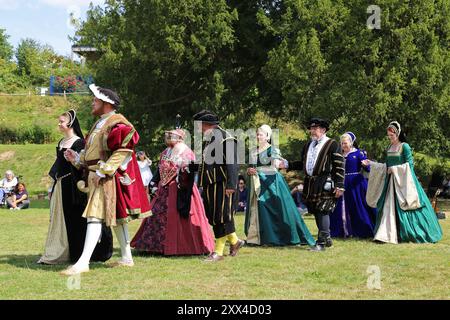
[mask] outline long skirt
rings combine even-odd
[[[367,205],[366,198],[367,189],[368,185],[367,181],[361,173],[356,175],[347,175],[345,178],[345,191],[343,196],[339,198],[335,209],[330,216],[330,229],[332,237],[343,237],[372,238],[374,235],[374,231],[376,216],[376,209],[371,208]]]
[[[160,187],[150,205],[152,212],[152,216],[145,218],[131,243],[131,247],[139,251],[169,255],[185,255],[208,254],[214,250],[214,240],[205,212],[199,192],[194,184],[191,200],[190,214],[188,218],[183,218],[179,213],[177,209],[177,183],[173,181],[167,185]]]
[[[77,261],[82,253],[84,246],[87,225],[86,220],[81,216],[84,209],[83,201],[77,204],[72,203],[71,199],[72,192],[71,188],[76,188],[70,177],[58,179],[54,186],[50,203],[50,220],[44,253],[38,262],[49,264],[60,264]],[[113,248],[111,230],[103,224],[101,238],[95,249],[90,261],[106,261],[112,256]]]
[[[262,169],[258,168],[258,174],[250,179],[249,195],[246,214],[245,225],[245,232],[247,236],[247,242],[251,244],[264,245],[277,245],[281,246],[286,245],[306,244],[312,246],[315,242],[303,219],[300,214],[292,197],[288,186],[282,175],[275,169]]]

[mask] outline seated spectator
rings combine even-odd
[[[299,184],[299,185],[293,188],[291,192],[291,194],[296,204],[298,210],[301,215],[304,215],[308,213],[308,210],[306,206],[302,201],[303,184]]]
[[[17,185],[18,181],[14,174],[11,170],[7,170],[5,173],[5,178],[3,178],[0,182],[0,204],[3,204],[8,195],[13,192],[16,185]]]
[[[25,184],[21,182],[19,182],[16,186],[16,187],[12,196],[8,198],[7,199],[7,203],[9,209],[10,207],[10,210],[19,210],[29,208],[30,202],[26,188]]]
[[[438,190],[442,188],[443,181],[445,176],[444,175],[441,170],[434,170],[432,174],[427,190],[427,194],[430,199],[432,199],[435,195]]]
[[[238,203],[237,212],[245,212],[246,210],[247,204],[247,200],[248,194],[247,189],[245,185],[245,181],[243,176],[239,176],[238,190],[239,194],[239,198]]]
[[[450,175],[447,175],[443,181],[442,184],[442,189],[441,196],[445,198],[450,198]]]

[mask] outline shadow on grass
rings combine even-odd
[[[165,259],[176,260],[185,260],[202,259],[206,258],[209,254],[179,255],[164,255],[160,253],[149,252],[133,250],[133,257]],[[241,250],[245,250],[247,248],[258,250],[276,249],[279,250],[296,250],[294,251],[303,250],[309,250],[310,246],[306,244],[291,245],[287,246],[275,245],[263,245],[245,244]],[[229,256],[229,243],[227,243],[224,252],[224,256]]]
[[[259,250],[275,249],[280,250],[309,250],[310,246],[306,244],[286,245],[265,245],[267,244],[262,245],[252,244],[247,243],[243,248],[256,248]],[[352,237],[348,238],[332,238],[333,242],[333,246],[331,248],[335,247],[339,247],[340,244],[349,243],[356,243],[377,244],[371,239],[367,239],[361,238]]]
[[[295,251],[304,250],[309,250],[310,246],[306,244],[288,245],[264,245],[248,244],[248,243],[242,248],[250,248],[260,250],[274,249],[286,251],[290,251],[295,250]]]
[[[74,263],[69,263],[53,265],[38,264],[37,262],[42,255],[0,255],[0,265],[9,265],[18,268],[32,270],[38,270],[54,272],[58,272],[64,270]],[[89,266],[90,269],[104,268],[108,268],[107,264],[102,262],[91,262]]]
[[[165,255],[161,253],[157,253],[141,251],[133,250],[132,255],[134,256],[132,257],[149,258],[163,259],[174,260],[190,260],[203,259],[205,258],[209,255],[207,254],[183,255]]]

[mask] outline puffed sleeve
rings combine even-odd
[[[74,168],[75,169],[80,170],[82,166],[84,159],[84,154],[85,143],[84,139],[79,139],[75,141],[70,148],[71,149],[79,154],[79,160],[74,163],[71,163]]]
[[[279,168],[280,165],[284,159],[282,158],[280,150],[278,148],[272,147],[271,153],[272,165],[277,168]]]
[[[331,157],[332,163],[332,165],[331,174],[335,183],[336,188],[344,190],[344,183],[345,173],[344,158],[341,152],[341,149],[339,145],[336,141],[333,141],[333,143],[331,147],[332,153]]]
[[[87,140],[81,139],[77,139],[73,144],[70,149],[71,149],[77,153],[76,158],[72,165],[79,170],[85,163],[85,141]]]
[[[85,143],[83,139],[77,139],[72,145],[70,148],[75,151],[79,153],[84,149],[85,145]]]
[[[277,147],[272,147],[271,154],[272,159],[282,159],[281,153],[280,149],[276,148]]]
[[[405,162],[409,163],[411,170],[414,170],[414,162],[411,148],[408,143],[404,143],[402,146],[402,154]]]
[[[134,128],[123,124],[118,124],[113,128],[108,136],[107,141],[108,148],[112,153],[106,162],[100,161],[99,164],[99,169],[97,173],[101,176],[106,175],[113,176],[119,167],[125,169],[127,165],[132,158],[133,149],[134,145],[138,142],[139,138],[138,134]]]
[[[367,159],[367,154],[365,150],[361,150],[361,148],[358,153],[359,166],[362,166],[362,167],[364,171],[365,170],[366,172],[370,172],[370,165],[366,167],[363,166],[362,165],[361,162],[362,161]]]
[[[85,164],[85,149],[82,149],[79,154],[79,157],[78,161],[77,161],[75,166],[79,168],[81,165]]]
[[[228,138],[223,141],[223,152],[226,163],[227,182],[226,189],[237,189],[238,180],[237,182],[239,167],[238,163],[237,146],[237,140],[233,138]]]

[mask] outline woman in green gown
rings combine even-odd
[[[395,243],[403,242],[434,243],[442,239],[442,230],[431,204],[415,174],[413,158],[411,148],[407,142],[398,122],[392,121],[387,128],[387,134],[391,144],[387,150],[386,164],[380,164],[366,160],[362,164],[366,166],[370,164],[371,168],[367,198],[369,204],[378,209],[374,240],[382,242]]]
[[[269,143],[272,132],[271,127],[264,125],[257,130],[258,148],[250,153],[250,163],[256,164],[256,167],[250,167],[247,171],[249,178],[249,189],[245,221],[245,232],[248,244],[263,245],[279,245],[277,246],[303,244],[312,246],[316,243],[298,211],[287,184],[285,180],[278,170],[280,163],[284,161],[281,157],[279,150]]]

